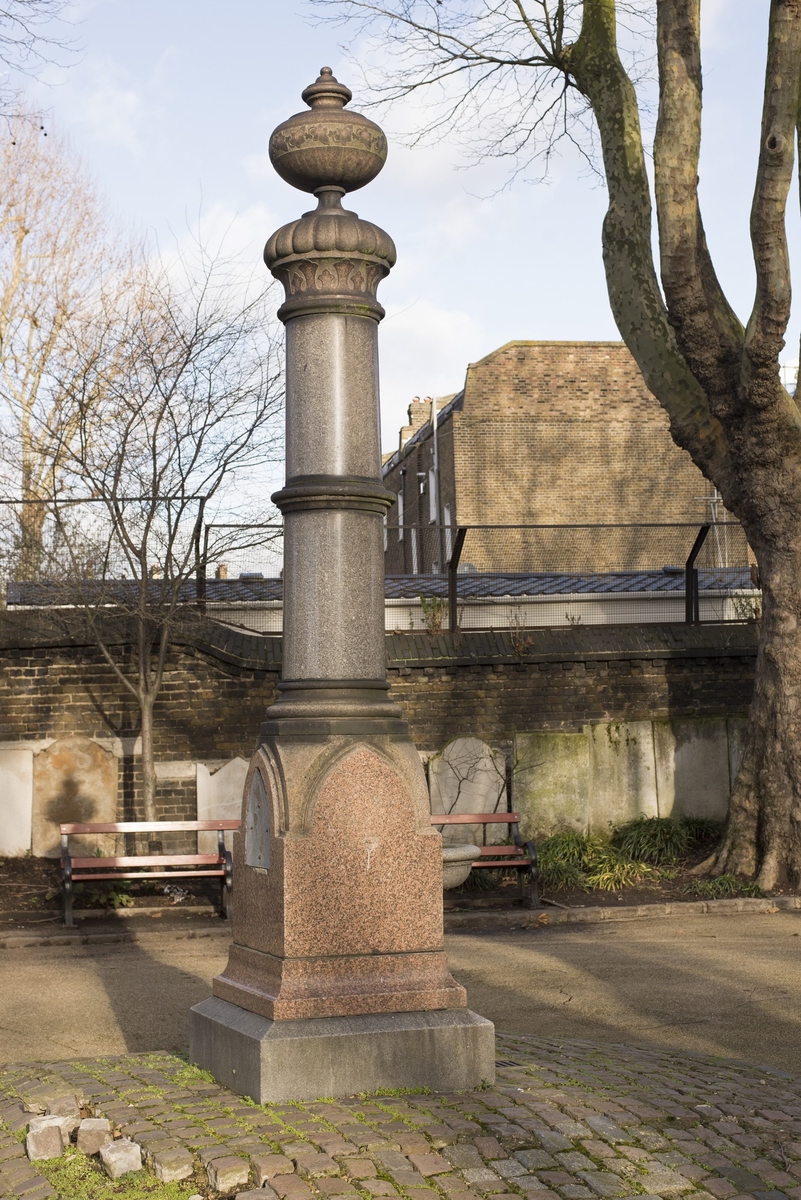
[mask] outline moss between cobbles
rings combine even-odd
[[[127,1174],[114,1181],[110,1180],[98,1162],[75,1150],[61,1158],[36,1162],[37,1168],[56,1190],[60,1200],[128,1200],[187,1200],[199,1190],[193,1181],[178,1183],[161,1183],[153,1176],[140,1172]]]

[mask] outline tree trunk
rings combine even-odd
[[[715,875],[725,871],[757,877],[758,884],[766,891],[787,884],[795,886],[801,881],[801,638],[801,553],[798,549],[782,551],[760,547],[758,555],[763,596],[763,610],[754,690],[744,757],[731,797],[727,830],[714,867]]]
[[[157,820],[156,809],[156,781],[153,732],[154,728],[153,713],[154,704],[153,699],[148,693],[139,697],[141,720],[141,739],[142,751],[141,755],[142,789],[144,820],[151,822]]]

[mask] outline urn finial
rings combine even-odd
[[[344,109],[353,96],[350,90],[336,79],[330,67],[323,67],[317,80],[303,90],[302,97],[312,111],[296,114],[280,124],[272,134],[269,147],[270,159],[277,173],[288,183],[301,190],[314,193],[323,188],[338,187],[344,192],[352,192],[364,186],[377,176],[385,163],[387,152],[386,138],[379,126],[361,114]]]

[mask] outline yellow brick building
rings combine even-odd
[[[709,521],[714,490],[685,452],[672,442],[666,414],[649,391],[628,349],[621,342],[551,342],[513,341],[468,367],[464,387],[458,394],[437,400],[438,473],[434,473],[433,401],[415,399],[409,407],[409,423],[401,430],[398,450],[384,459],[384,484],[399,497],[387,520],[387,569],[389,573],[427,572],[448,561],[455,526],[636,524]],[[603,539],[563,531],[538,549],[536,568],[599,570],[652,565],[643,561],[642,534],[621,532]],[[465,548],[476,570],[527,570],[533,567],[530,535],[499,534]],[[685,537],[673,550],[667,541],[658,552],[664,563],[679,562]]]

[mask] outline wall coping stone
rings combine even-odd
[[[758,627],[755,623],[707,625],[675,624],[645,625],[604,625],[530,629],[523,634],[526,644],[522,651],[516,650],[509,631],[471,631],[433,635],[423,632],[387,633],[387,665],[390,672],[405,668],[448,667],[581,661],[645,660],[670,658],[753,657],[757,654]],[[176,629],[172,643],[214,658],[240,670],[278,672],[281,665],[281,638],[233,628],[200,616]],[[0,650],[51,647],[87,647],[94,644],[84,632],[71,632],[64,622],[48,622],[40,612],[33,621],[31,612],[9,613],[0,614]],[[122,621],[108,630],[110,642],[122,644],[130,640]]]

